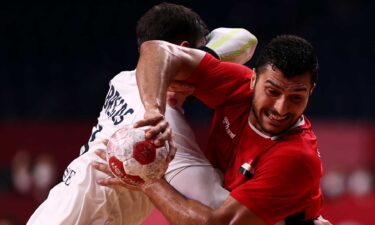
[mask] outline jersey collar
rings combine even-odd
[[[269,139],[273,141],[276,140],[285,135],[295,128],[304,126],[305,124],[305,120],[303,114],[298,120],[292,127],[278,135],[273,135],[263,132],[259,130],[251,123],[250,118],[249,116],[248,119],[248,123],[251,129],[260,136],[266,139]]]

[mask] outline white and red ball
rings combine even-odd
[[[116,131],[111,137],[107,145],[107,162],[113,174],[127,184],[136,185],[143,184],[145,180],[162,177],[167,169],[167,159],[169,152],[169,146],[167,143],[162,147],[156,147],[151,140],[145,140],[145,132],[146,128],[134,128],[130,125]]]

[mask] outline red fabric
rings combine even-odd
[[[215,109],[206,155],[213,165],[221,170],[225,174],[224,186],[231,191],[231,196],[247,207],[260,218],[270,225],[296,213],[305,212],[305,218],[309,219],[319,216],[322,202],[322,197],[319,186],[320,178],[322,173],[320,160],[317,150],[316,138],[307,119],[304,127],[297,127],[281,138],[274,141],[259,135],[251,129],[248,124],[251,102],[250,79],[252,74],[251,70],[235,64],[220,62],[206,55],[189,81],[196,87],[195,96]],[[255,173],[253,178],[249,179],[238,171],[243,163],[252,161],[257,157],[258,161],[255,165]]]
[[[273,224],[293,214],[301,212],[305,212],[305,219],[311,219],[319,216],[322,203],[322,197],[319,186],[322,172],[320,159],[318,155],[315,135],[311,132],[309,125],[297,133],[293,134],[287,135],[276,141],[267,140],[259,141],[260,137],[248,126],[244,129],[241,141],[238,147],[234,163],[230,166],[225,175],[226,186],[231,190],[231,196],[249,208],[254,213],[261,218],[268,224]],[[244,160],[251,160],[254,156],[254,152],[261,155],[258,162],[255,165],[255,173],[252,179],[247,179],[238,172],[238,168],[243,164]]]
[[[250,92],[250,79],[253,72],[247,67],[237,64],[226,62],[222,62],[207,53],[195,71],[186,82],[194,85],[195,89],[194,95],[204,102],[208,107],[215,108],[224,103],[230,100],[232,102],[241,102],[246,98],[243,93]]]

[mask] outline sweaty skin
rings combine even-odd
[[[134,127],[149,125],[154,126],[164,120],[165,101],[167,88],[173,80],[185,80],[190,76],[203,58],[205,53],[198,50],[185,48],[160,41],[149,41],[142,44],[140,57],[137,67],[137,82],[142,100],[146,110],[145,119],[137,122]],[[223,205],[216,209],[211,209],[203,205],[196,201],[186,199],[179,194],[166,182],[158,179],[150,181],[144,186],[140,188],[163,213],[172,224],[241,224],[264,225],[264,223],[246,207],[241,204],[235,199],[231,197],[227,198]],[[167,140],[170,130],[163,126],[156,126],[146,132],[146,137],[150,138],[162,133],[157,139],[158,143],[162,143]]]
[[[237,200],[229,196],[222,205],[217,209],[212,209],[196,201],[187,199],[179,193],[163,179],[148,180],[143,186],[131,186],[122,182],[119,179],[113,178],[101,179],[96,182],[100,185],[108,186],[119,185],[132,190],[145,192],[144,193],[149,197],[153,203],[166,217],[171,224],[178,225],[192,224],[203,225],[211,224],[216,225],[224,225],[228,224],[239,225],[264,225],[264,223],[245,207],[240,204]],[[97,162],[92,163],[92,165],[96,169],[106,173],[111,176],[111,173],[107,165]],[[100,150],[95,153],[105,160],[105,152]],[[329,224],[321,224],[324,225],[331,225]]]
[[[172,81],[177,80],[181,81],[187,79],[201,61],[205,53],[198,50],[185,48],[177,46],[160,41],[147,41],[141,47],[141,53],[137,68],[137,81],[141,97],[146,110],[144,119],[136,123],[135,127],[150,125],[154,126],[146,132],[146,138],[152,138],[159,134],[154,144],[161,144],[165,141],[171,141],[171,132],[164,118],[165,103],[167,88]],[[114,185],[119,185],[136,190],[144,192],[172,224],[190,224],[205,225],[209,224],[258,225],[264,225],[264,222],[246,207],[233,198],[229,196],[221,206],[216,209],[212,209],[196,201],[187,199],[177,192],[163,179],[156,179],[147,181],[143,186],[131,187],[114,178],[103,179],[97,180],[98,184],[107,186]],[[104,172],[106,165],[98,163],[93,165],[97,169]],[[321,221],[317,221],[315,224],[321,223]],[[328,225],[331,223],[322,223]]]
[[[307,106],[309,97],[313,90],[315,84],[311,84],[310,75],[307,73],[300,76],[287,79],[280,70],[268,64],[260,75],[254,74],[252,78],[251,87],[254,92],[252,105],[249,120],[259,130],[268,135],[278,135],[293,126],[301,116]]]

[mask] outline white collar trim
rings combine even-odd
[[[267,133],[263,132],[259,130],[251,123],[250,118],[249,116],[248,119],[248,123],[251,129],[260,136],[266,139],[269,139],[273,141],[276,140],[282,136],[287,133],[291,130],[297,127],[305,125],[305,121],[304,116],[301,116],[295,124],[289,129],[285,131],[278,135],[275,135],[273,136]]]

